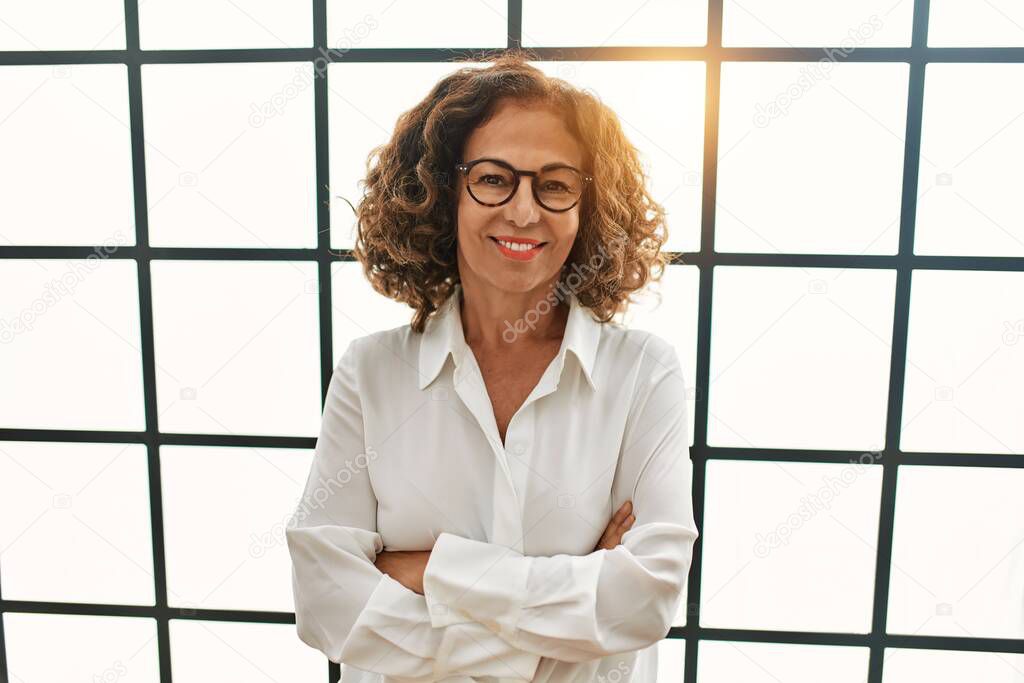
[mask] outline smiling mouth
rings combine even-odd
[[[530,244],[526,247],[516,246],[511,247],[492,236],[487,237],[492,241],[503,258],[519,262],[527,262],[536,259],[547,243],[545,242],[539,242],[534,244]],[[528,243],[511,243],[522,245]]]
[[[547,242],[539,242],[537,243],[511,243],[513,244],[526,245],[530,248],[522,250],[527,252],[534,249],[539,248],[547,244]],[[490,236],[487,238],[502,246],[506,246],[506,244],[492,236]]]

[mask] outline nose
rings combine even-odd
[[[532,183],[534,179],[530,177],[522,177],[514,196],[502,207],[505,218],[520,227],[525,227],[538,221],[540,217],[540,207],[536,202],[532,193]]]

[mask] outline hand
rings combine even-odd
[[[628,499],[612,517],[602,536],[594,550],[605,549],[611,550],[621,543],[621,539],[623,534],[630,529],[635,521],[635,515],[632,514],[632,502]]]
[[[414,592],[423,595],[423,576],[431,551],[384,551],[378,554],[374,564],[378,569]]]

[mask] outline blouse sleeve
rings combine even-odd
[[[685,386],[676,352],[668,343],[657,338],[646,346],[638,387],[627,422],[613,493],[613,510],[631,498],[636,521],[616,548],[599,550],[587,555],[526,556],[501,545],[468,539],[446,532],[439,535],[422,579],[427,600],[462,611],[486,626],[512,645],[550,658],[579,662],[646,647],[666,636],[679,605],[691,563],[693,544],[699,534],[693,516]]]
[[[312,465],[302,497],[286,528],[286,539],[292,563],[292,577],[297,633],[302,642],[324,653],[332,661],[410,681],[427,681],[455,675],[532,679],[541,657],[514,647],[477,622],[454,610],[445,615],[448,625],[434,627],[425,598],[377,569],[374,562],[384,546],[376,527],[377,500],[372,488],[367,466],[373,450],[364,450],[363,423],[355,370],[355,341],[347,350],[332,375]]]

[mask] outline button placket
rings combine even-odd
[[[507,434],[507,445],[506,452],[520,502],[524,505],[528,495],[528,486],[531,469],[530,461],[534,429],[535,411],[532,403],[522,406],[510,422]]]
[[[455,390],[476,420],[491,448],[495,461],[492,495],[492,533],[490,541],[522,552],[522,523],[518,496],[504,448],[498,433],[493,408],[475,358],[468,350],[463,356],[461,364],[457,368],[454,376]]]

